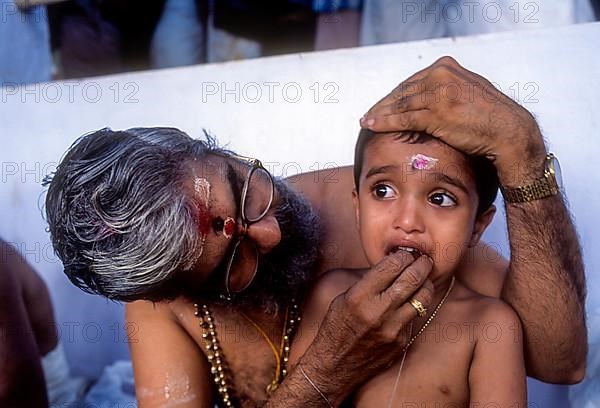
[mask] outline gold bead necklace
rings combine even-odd
[[[403,350],[403,354],[393,388],[388,403],[387,408],[391,408],[395,397],[396,391],[398,387],[400,378],[402,372],[408,349],[414,342],[423,332],[435,317],[448,297],[454,285],[455,281],[455,276],[452,276],[451,282],[448,288],[443,297],[437,305],[431,315],[424,324],[415,335],[411,337],[411,338]],[[412,321],[411,323],[410,329],[412,335]]]
[[[234,401],[232,397],[234,390],[231,384],[231,373],[221,349],[217,336],[213,317],[207,305],[203,304],[200,309],[199,304],[194,304],[195,309],[195,316],[201,319],[200,326],[203,332],[202,336],[205,342],[205,347],[208,361],[211,366],[211,373],[222,401],[226,407],[234,407]],[[259,326],[243,313],[241,314],[249,321],[266,340],[274,354],[276,361],[276,370],[274,378],[266,389],[268,393],[273,392],[278,386],[287,374],[287,364],[289,359],[290,347],[290,342],[298,323],[301,319],[298,306],[294,299],[292,299],[286,310],[283,332],[279,353],[262,328]]]

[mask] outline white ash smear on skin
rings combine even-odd
[[[167,371],[166,376],[166,383],[164,387],[164,396],[168,403],[166,406],[170,407],[185,403],[188,403],[192,401],[196,398],[195,394],[190,392],[191,387],[189,377],[186,375],[181,375],[176,377],[172,376],[171,377]]]
[[[194,189],[205,206],[208,207],[211,191],[211,184],[207,179],[203,178],[196,177],[194,181]]]
[[[208,210],[209,203],[211,192],[211,184],[207,179],[203,178],[195,177],[194,180],[194,189],[204,207]],[[202,235],[199,253],[196,258],[197,260],[202,254],[204,249],[206,238],[206,234]]]
[[[195,393],[191,392],[191,387],[189,377],[186,375],[179,376],[181,380],[177,381],[167,373],[165,379],[165,387],[153,389],[143,387],[136,391],[136,395],[138,399],[154,399],[158,397],[164,397],[165,403],[161,405],[166,408],[175,407],[183,404],[187,404],[194,401],[197,397]]]

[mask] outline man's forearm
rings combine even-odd
[[[586,293],[583,261],[577,235],[562,196],[559,195],[527,203],[506,204],[506,209],[511,253],[510,270],[503,289],[503,297],[518,313],[523,323],[526,364],[528,375],[547,382],[570,383],[581,381],[584,375],[587,350],[587,336],[584,307]]]

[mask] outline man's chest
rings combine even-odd
[[[282,344],[283,323],[276,315],[270,320],[261,320],[254,325],[241,315],[210,308],[210,323],[200,308],[199,316],[195,316],[195,308],[188,307],[178,312],[178,320],[202,350],[210,366],[211,371],[210,376],[221,401],[225,395],[221,390],[226,389],[229,396],[236,402],[235,406],[249,407],[260,406],[268,397],[267,387],[273,382],[284,367]]]

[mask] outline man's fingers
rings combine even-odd
[[[364,116],[365,119],[372,117],[378,110],[381,106],[390,104],[396,100],[423,90],[426,85],[426,77],[437,69],[444,68],[450,70],[459,72],[463,71],[470,72],[465,69],[455,60],[452,57],[444,56],[435,61],[434,63],[415,73],[403,81],[386,96],[373,105]],[[364,120],[361,119],[361,126],[367,127],[363,125]]]
[[[391,98],[398,98],[404,95],[412,89],[418,89],[418,85],[429,73],[434,65],[431,65],[415,73],[399,84],[388,96]]]
[[[419,93],[423,86],[422,82],[418,81],[409,81],[407,80],[399,85],[389,94],[380,100],[370,108],[366,114],[360,119],[361,126],[365,127],[364,122],[365,120],[382,114],[382,110],[398,101],[399,100],[407,96],[411,96]]]
[[[419,290],[410,297],[400,306],[395,314],[394,322],[400,326],[404,326],[417,317],[418,317],[418,313],[415,307],[409,303],[411,299],[415,299],[422,303],[424,307],[429,310],[433,307],[432,302],[434,294],[434,285],[428,278],[423,284]]]
[[[363,117],[363,118],[371,116],[376,112],[379,107],[389,104],[405,95],[409,95],[419,89],[421,80],[425,78],[432,68],[432,66],[429,66],[415,73],[403,81],[387,95],[371,107]],[[363,122],[361,117],[361,127]]]
[[[387,307],[393,309],[400,308],[403,304],[407,302],[419,292],[427,302],[431,299],[433,288],[425,283],[431,271],[433,264],[431,259],[427,256],[422,256],[407,267],[404,270],[389,286],[381,295],[382,299],[386,299],[389,303]],[[420,301],[425,304],[420,298],[416,298]]]
[[[411,322],[419,315],[415,307],[408,302],[412,299],[415,299],[422,303],[425,308],[431,310],[434,291],[434,287],[431,281],[428,278],[423,284],[419,290],[410,297],[395,311],[393,313],[385,323],[386,328],[383,330],[394,330],[397,334],[398,340],[402,341],[402,333],[406,333],[406,328],[410,326]],[[413,327],[412,335],[416,334],[417,327]],[[403,347],[408,340],[408,338],[405,337]]]
[[[418,110],[392,114],[384,116],[378,116],[369,118],[361,122],[362,126],[376,132],[392,132],[408,130],[413,131],[422,131],[432,133],[433,125],[432,120],[433,116],[431,111],[423,109],[424,110]]]
[[[398,310],[401,312],[403,308],[408,310],[408,314],[413,318],[418,316],[418,312],[416,308],[409,302],[413,299],[419,301],[426,309],[430,309],[432,306],[432,302],[434,295],[434,286],[431,280],[427,279],[419,289],[411,296],[407,299],[406,303],[401,306]]]
[[[361,296],[373,298],[379,295],[388,288],[405,269],[409,265],[414,261],[413,256],[405,251],[399,251],[385,257],[385,258],[367,272],[362,279],[361,279],[350,289]],[[423,280],[427,277],[425,276]]]
[[[413,95],[407,95],[395,100],[388,104],[379,106],[363,118],[366,119],[361,121],[361,125],[365,124],[366,120],[383,116],[389,116],[410,111],[416,111],[426,109],[428,105],[427,95],[420,93]]]

